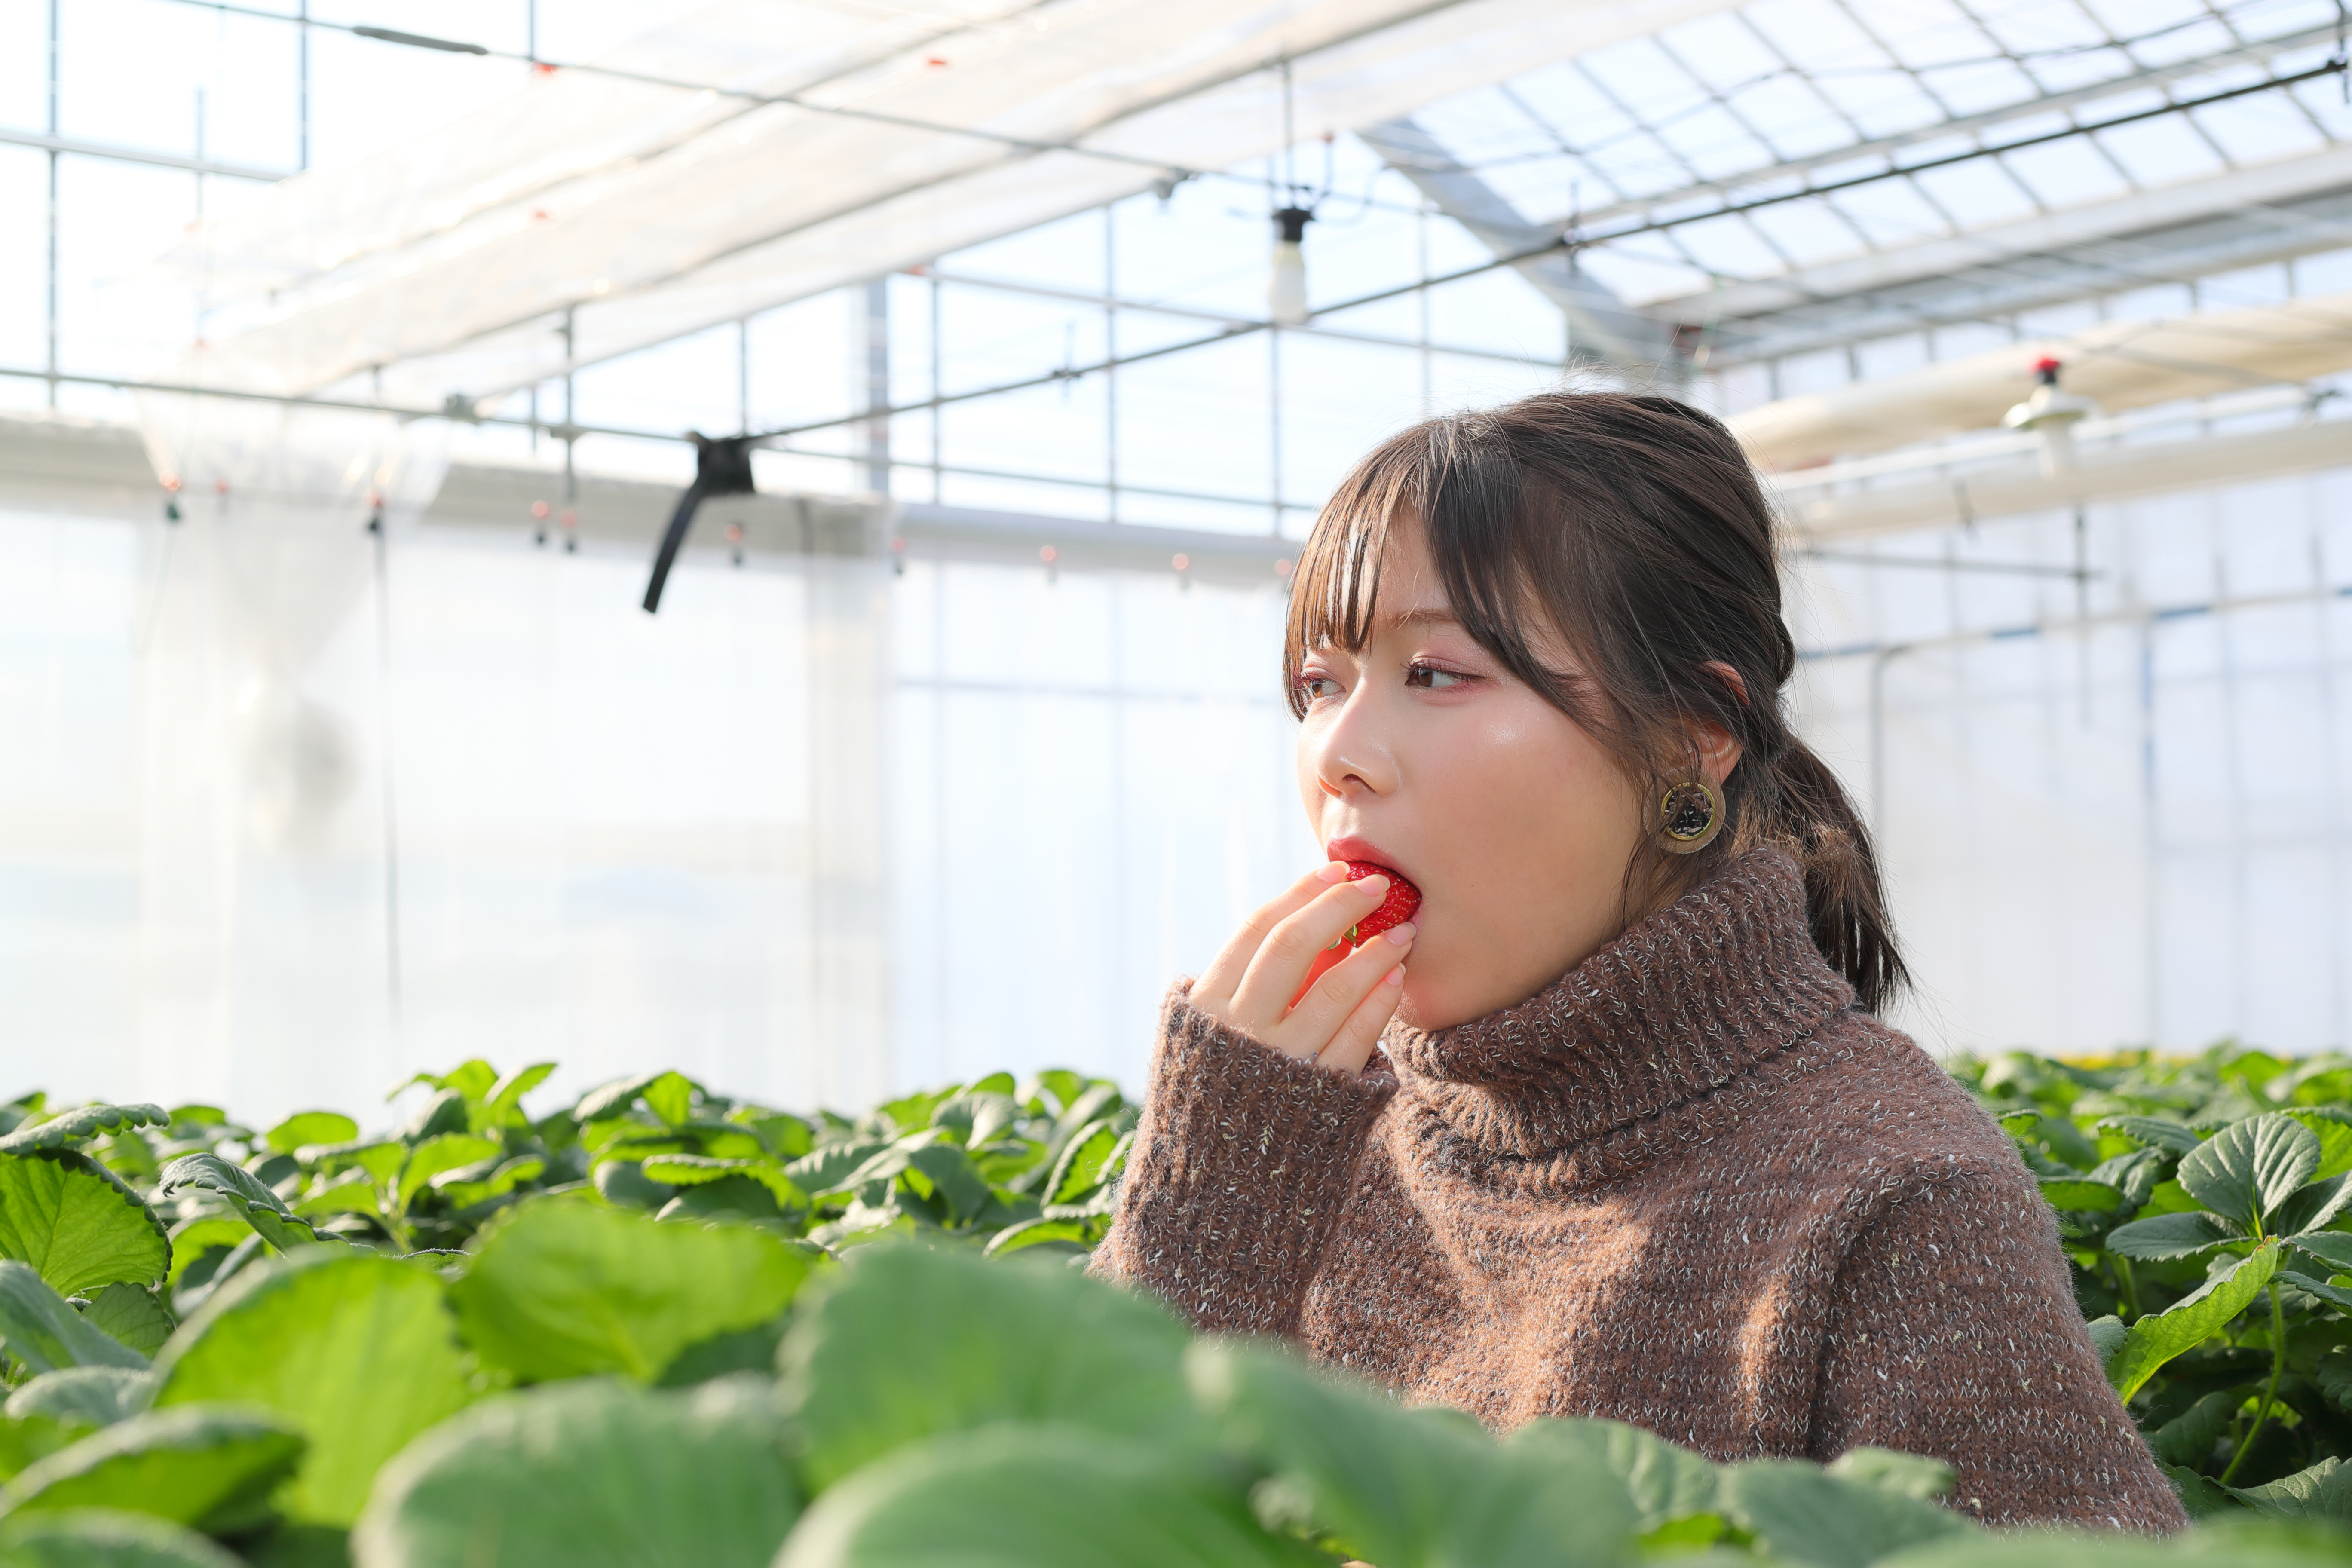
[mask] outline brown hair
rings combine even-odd
[[[1392,524],[1419,522],[1454,615],[1479,646],[1611,750],[1653,800],[1696,770],[1685,719],[1704,718],[1740,741],[1744,753],[1724,784],[1727,823],[1711,846],[1685,858],[1646,848],[1628,869],[1628,896],[1676,897],[1738,851],[1766,841],[1786,846],[1803,866],[1811,936],[1874,1011],[1909,980],[1886,915],[1881,879],[1866,828],[1831,769],[1790,731],[1780,697],[1797,658],[1783,616],[1771,513],[1742,448],[1718,420],[1663,396],[1562,391],[1539,394],[1500,408],[1430,419],[1389,439],[1362,460],[1327,503],[1304,550],[1290,600],[1284,671],[1294,713],[1305,711],[1297,676],[1309,648],[1328,645],[1360,652],[1371,634],[1381,558]],[[1582,666],[1582,680],[1547,667],[1529,645],[1529,612],[1556,630]],[[1738,672],[1746,695],[1705,666],[1714,661]]]

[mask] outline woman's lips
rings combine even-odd
[[[1354,863],[1368,863],[1380,868],[1385,872],[1398,870],[1391,857],[1369,839],[1352,836],[1345,836],[1328,840],[1325,846],[1328,858]]]

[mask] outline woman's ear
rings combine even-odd
[[[1685,721],[1688,740],[1698,764],[1710,783],[1719,787],[1738,763],[1745,750],[1741,742],[1721,725],[1694,715]],[[1749,700],[1745,680],[1735,668],[1720,660],[1704,663],[1700,668],[1727,688],[1744,708]]]

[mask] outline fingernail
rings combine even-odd
[[[1383,876],[1376,875],[1361,879],[1355,885],[1358,889],[1375,897],[1384,897],[1390,887],[1389,879]]]
[[[1385,984],[1391,985],[1401,985],[1403,981],[1405,970],[1402,964],[1391,970],[1386,977]]]
[[[1315,874],[1323,882],[1335,884],[1346,879],[1348,872],[1346,862],[1333,861],[1328,863]]]
[[[1391,928],[1385,933],[1388,941],[1400,946],[1408,945],[1412,942],[1417,933],[1417,927],[1410,921]]]

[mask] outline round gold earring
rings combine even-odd
[[[1670,785],[1661,797],[1658,847],[1671,854],[1691,854],[1706,847],[1719,834],[1727,816],[1723,796],[1714,784],[1702,777]]]

